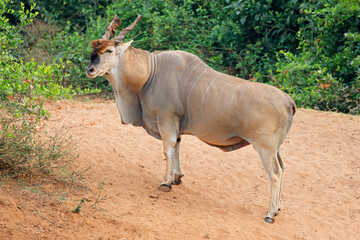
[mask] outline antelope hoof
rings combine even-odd
[[[273,222],[274,224],[274,219],[269,217],[266,217],[264,218],[265,222],[272,224]]]
[[[182,182],[181,178],[185,176],[182,174],[178,174],[180,175],[175,175],[175,179],[173,183],[175,185],[180,185]]]
[[[159,186],[158,189],[159,190],[163,192],[169,192],[171,189],[172,188],[171,185],[170,185],[163,184]]]

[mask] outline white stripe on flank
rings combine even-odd
[[[207,93],[210,88],[210,87],[218,76],[215,76],[215,77],[209,85],[206,90],[202,98],[201,103],[201,109],[202,121],[203,119],[203,107],[202,109],[203,102]]]
[[[239,85],[234,91],[232,97],[228,106],[227,113],[229,112],[231,104],[234,98],[236,92],[239,87]],[[243,95],[241,95],[241,96],[240,103],[241,101]]]
[[[195,58],[187,64],[182,71],[177,79],[177,81],[178,83],[183,74],[186,68],[192,63],[196,60],[198,59],[196,58]]]
[[[186,88],[186,84],[193,71],[202,63],[200,61],[192,70],[189,75],[186,79],[186,81],[184,83],[181,95],[181,98],[183,96],[185,88]]]
[[[198,77],[194,82],[189,93],[188,98],[188,108],[190,108],[190,98],[192,91],[194,87],[197,82],[207,70],[206,68]]]

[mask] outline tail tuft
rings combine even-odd
[[[290,106],[290,110],[292,111],[292,115],[295,115],[296,111],[296,106],[294,102],[292,102]]]
[[[289,100],[290,108],[289,107],[291,114],[292,112],[293,117],[295,115],[296,111],[296,105],[294,100],[288,95],[287,96]]]

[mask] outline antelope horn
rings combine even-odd
[[[109,40],[115,35],[116,29],[120,26],[121,22],[121,20],[117,18],[117,17],[116,13],[115,15],[112,19],[110,23],[106,29],[106,33],[103,35],[102,39],[105,40]]]
[[[141,15],[139,15],[132,24],[125,28],[120,31],[119,35],[116,38],[112,39],[116,42],[123,42],[124,37],[125,39],[126,34],[130,32],[136,25],[139,21],[141,17]]]

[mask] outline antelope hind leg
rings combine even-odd
[[[266,223],[274,223],[274,218],[278,213],[280,198],[280,191],[283,172],[277,157],[277,148],[261,147],[257,146],[256,149],[260,157],[263,166],[269,178],[270,182],[271,191],[269,211],[264,219]]]

